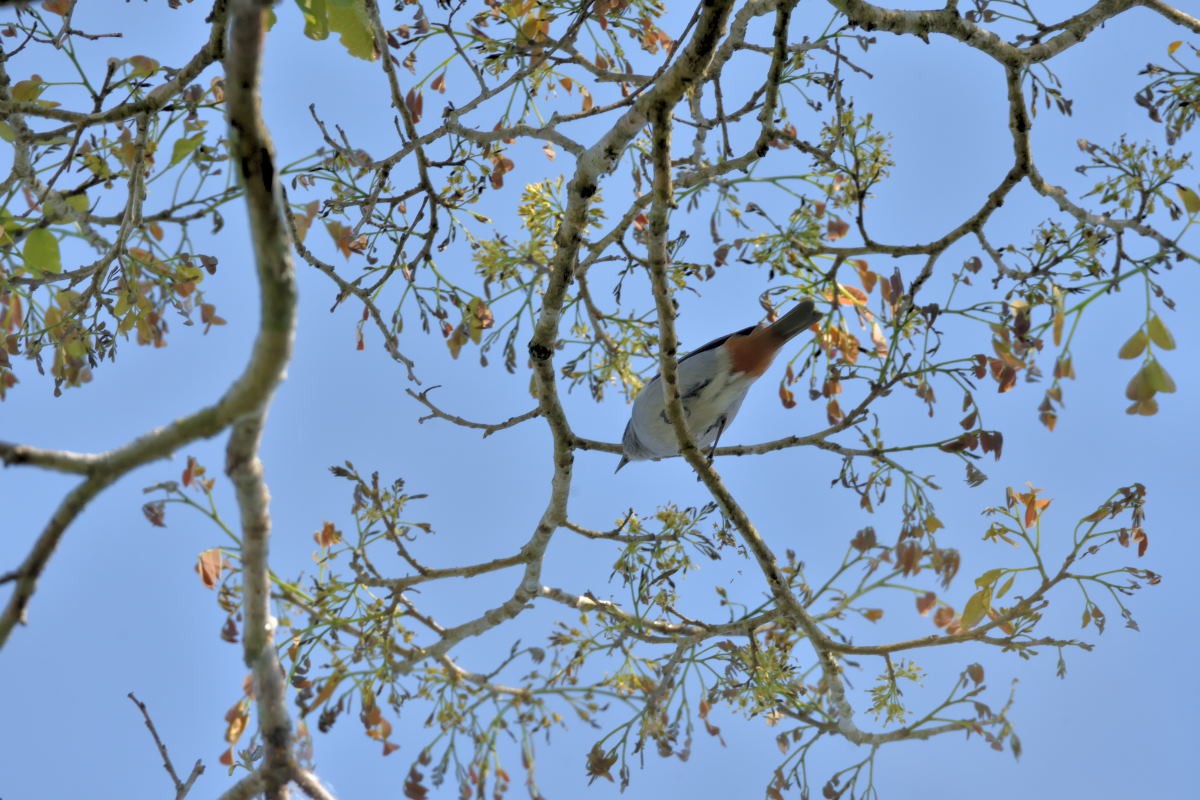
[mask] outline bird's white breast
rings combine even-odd
[[[724,416],[726,424],[734,417],[755,378],[743,373],[735,374],[730,371],[730,359],[724,347],[718,346],[685,358],[678,366],[679,389],[689,429],[701,449],[710,446],[718,435],[720,419]],[[666,415],[661,379],[656,377],[642,389],[635,401],[631,420],[625,436],[625,451],[631,459],[667,457],[678,453],[677,439]]]

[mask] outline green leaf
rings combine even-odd
[[[1172,334],[1156,313],[1148,322],[1147,328],[1150,339],[1159,347],[1165,350],[1175,350],[1176,344]]]
[[[0,138],[6,142],[11,143],[15,140],[15,133],[11,127],[11,126],[4,122],[0,122]]]
[[[995,594],[995,598],[1002,598],[1011,588],[1015,580],[1015,574],[1009,576],[1007,580],[1003,583],[999,589]]]
[[[325,0],[296,0],[296,4],[300,8],[305,20],[305,28],[304,33],[308,38],[320,41],[329,37],[329,26]]]
[[[1176,185],[1176,190],[1186,209],[1189,214],[1195,214],[1200,212],[1200,196],[1190,188],[1179,185]]]
[[[26,268],[34,278],[39,278],[46,273],[59,274],[62,270],[61,258],[57,239],[48,229],[38,228],[31,231],[26,237],[23,249],[23,255]]]
[[[190,156],[203,141],[204,137],[202,133],[194,136],[177,140],[173,146],[171,159],[168,166],[173,166]]]
[[[373,62],[379,55],[375,49],[375,39],[363,0],[295,0],[303,14],[305,21],[305,36],[315,40],[326,40],[331,31],[339,34],[339,40],[352,56]]]
[[[86,193],[81,192],[67,197],[65,199],[66,204],[71,208],[81,213],[86,213],[90,207],[90,203],[87,197]]]
[[[375,48],[375,39],[363,0],[327,0],[329,28],[340,35],[339,40],[352,56],[369,61],[375,60],[379,55]]]
[[[991,587],[976,592],[967,602],[962,614],[961,622],[963,629],[970,629],[982,618],[991,604]]]
[[[11,97],[14,102],[31,102],[36,101],[44,89],[45,85],[40,76],[35,74],[28,80],[19,81],[12,86],[11,93]]]

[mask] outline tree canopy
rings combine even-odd
[[[105,16],[68,0],[5,7],[1,21],[0,402],[49,415],[0,416],[4,475],[42,479],[7,526],[0,636],[6,659],[38,618],[57,564],[103,497],[134,483],[146,526],[186,531],[199,586],[217,601],[196,629],[238,646],[249,674],[229,706],[197,721],[224,750],[203,764],[229,770],[224,797],[333,796],[318,763],[325,732],[357,727],[398,766],[394,785],[407,797],[531,794],[559,752],[588,777],[634,791],[649,754],[681,760],[735,738],[776,750],[775,766],[739,780],[768,796],[895,797],[875,759],[897,743],[958,736],[1021,754],[1014,675],[1067,667],[1112,621],[1134,629],[1138,590],[1161,581],[1147,566],[1146,478],[1089,468],[1083,448],[1062,455],[1078,474],[1009,477],[1004,461],[1082,413],[1094,438],[1108,397],[1079,365],[1121,380],[1127,415],[1156,418],[1194,380],[1176,346],[1195,330],[1172,314],[1197,266],[1200,196],[1189,153],[1200,94],[1200,20],[1159,0],[1105,0],[1067,10],[1016,0],[975,0],[910,12],[853,0],[710,0],[677,9],[652,0],[427,2],[218,0],[204,11],[170,0],[162,52],[131,51]],[[823,319],[788,345],[711,457],[690,438],[674,377],[677,358],[710,338],[783,313],[801,298],[813,298]],[[682,458],[633,464],[614,477],[628,402],[659,373]],[[1136,64],[1114,95],[1108,77],[1072,83],[1081,53],[1135,22],[1155,26],[1126,43]],[[158,721],[136,697],[180,798],[197,787]],[[281,492],[271,476],[293,459],[329,472]],[[287,39],[318,42],[325,61],[270,61]],[[96,567],[118,580],[136,543],[110,533],[111,562]],[[291,371],[309,371],[320,393],[288,397]],[[99,395],[77,429],[48,420]],[[967,124],[987,131],[948,148],[942,133]],[[963,91],[927,96],[961,69]],[[394,458],[365,464],[366,439]]]

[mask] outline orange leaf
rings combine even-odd
[[[863,259],[854,259],[850,262],[858,274],[864,290],[868,295],[872,291],[880,276],[868,268],[868,262]]]
[[[245,701],[239,701],[226,712],[225,719],[228,724],[225,734],[225,740],[232,745],[236,743],[245,729],[248,718],[248,707]]]
[[[223,556],[219,548],[211,548],[200,553],[195,568],[205,586],[210,589],[215,588],[225,565]]]
[[[1026,528],[1032,527],[1036,521],[1041,512],[1051,503],[1051,499],[1038,499],[1031,494],[1026,504],[1026,509],[1024,519],[1024,524]]]
[[[187,464],[182,476],[182,483],[184,487],[189,487],[192,483],[197,465],[196,459],[190,455],[187,460]]]
[[[786,408],[792,408],[796,406],[796,401],[793,392],[787,387],[781,384],[779,388],[779,394],[782,405]]]

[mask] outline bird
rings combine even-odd
[[[678,362],[678,386],[688,429],[699,448],[709,448],[710,461],[723,432],[736,415],[750,387],[768,368],[783,345],[822,317],[811,299],[806,298],[773,323],[750,326],[722,336],[683,356]],[[656,460],[680,454],[675,432],[667,416],[661,375],[656,375],[636,397],[622,440],[623,454],[615,473],[631,461]]]

